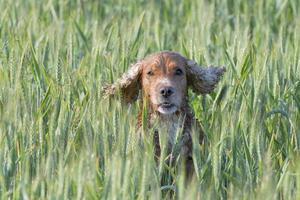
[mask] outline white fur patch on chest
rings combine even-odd
[[[171,115],[162,115],[158,116],[156,115],[151,119],[151,123],[153,128],[159,131],[160,135],[164,136],[164,134],[168,134],[166,136],[169,144],[174,145],[176,140],[176,138],[181,131],[182,129],[182,118],[174,114],[169,114]]]

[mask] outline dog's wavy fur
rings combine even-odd
[[[161,131],[160,134],[166,134],[168,139],[169,147],[169,152],[174,142],[174,138],[177,131],[181,129],[180,148],[181,156],[186,159],[186,168],[187,172],[191,171],[193,167],[192,154],[192,127],[199,132],[199,142],[202,142],[204,134],[200,124],[196,119],[188,103],[188,88],[191,88],[196,95],[207,94],[213,91],[225,71],[225,67],[201,67],[195,61],[187,59],[178,53],[169,51],[164,51],[149,55],[132,65],[122,77],[112,84],[104,87],[104,92],[106,96],[111,96],[120,91],[122,99],[126,104],[131,103],[137,100],[140,95],[140,111],[138,115],[138,120],[137,127],[140,131],[142,124],[143,109],[146,105],[148,111],[147,116],[148,126],[149,130],[155,128],[154,136],[155,152],[155,156],[159,157],[161,152],[158,131]]]

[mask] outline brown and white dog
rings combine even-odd
[[[190,88],[197,94],[206,94],[212,92],[225,71],[225,67],[209,67],[205,68],[201,67],[194,61],[190,60],[175,52],[168,51],[164,51],[152,54],[132,65],[126,73],[112,85],[109,85],[104,88],[104,93],[109,96],[113,95],[119,91],[125,103],[131,103],[139,99],[141,101],[137,127],[140,131],[142,124],[143,109],[146,107],[148,111],[147,116],[148,127],[155,130],[154,136],[155,152],[156,157],[159,157],[161,152],[159,139],[159,135],[166,135],[168,141],[169,151],[174,143],[174,139],[178,130],[181,130],[180,145],[180,153],[186,160],[186,167],[188,171],[193,167],[192,156],[192,127],[199,132],[200,142],[202,142],[203,132],[199,123],[195,118],[193,113],[188,103],[188,88]]]

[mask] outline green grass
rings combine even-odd
[[[30,0],[0,0],[0,199],[152,199],[167,198],[172,190],[175,199],[300,199],[300,2],[296,0],[261,1],[243,0],[158,1],[112,0],[91,1],[53,0],[48,1]],[[153,150],[150,141],[143,146],[137,146],[135,128],[137,105],[123,107],[118,100],[104,100],[100,91],[103,84],[112,82],[128,68],[129,64],[149,53],[161,50],[175,50],[203,65],[225,65],[228,71],[213,94],[198,98],[191,92],[190,101],[197,117],[201,120],[207,136],[207,142],[201,146],[194,144],[194,154],[197,170],[196,180],[186,187],[182,173],[177,169],[164,170],[163,161],[157,166],[153,158]]]

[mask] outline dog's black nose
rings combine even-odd
[[[174,93],[174,88],[170,87],[164,87],[166,88],[162,88],[160,91],[160,94],[164,97],[166,98],[170,96]]]

